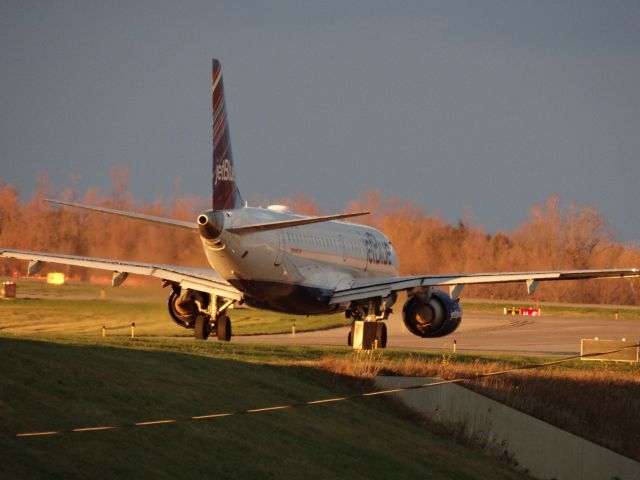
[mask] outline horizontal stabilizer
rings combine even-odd
[[[58,200],[48,199],[44,199],[49,203],[94,211],[126,217],[148,222],[150,223],[166,225],[181,228],[197,231],[197,225],[193,222],[172,219],[150,215],[140,214],[140,213],[124,211],[102,207],[93,206]]]
[[[239,235],[264,231],[283,229],[288,228],[311,224],[355,217],[360,216],[367,215],[371,212],[354,212],[356,213],[339,214],[324,216],[282,221],[244,226],[226,229],[228,232]]]

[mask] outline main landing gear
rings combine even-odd
[[[200,312],[196,318],[194,326],[194,335],[196,339],[205,340],[212,334],[216,335],[219,341],[229,342],[231,340],[232,332],[231,322],[229,316],[224,313],[228,307],[232,305],[233,301],[223,299],[212,294],[207,308],[202,308],[202,305],[198,304]]]
[[[368,350],[378,348],[386,348],[387,344],[387,327],[383,320],[387,320],[389,316],[392,312],[391,307],[395,301],[395,295],[382,299],[381,297],[368,299],[366,304],[362,303],[353,302],[345,312],[346,318],[353,318],[352,325],[347,340],[348,345],[358,350]]]
[[[230,319],[227,315],[220,315],[215,323],[211,321],[211,317],[205,314],[199,314],[196,318],[194,329],[194,335],[196,339],[207,340],[210,335],[213,334],[217,336],[218,340],[227,342],[231,340],[232,330]]]

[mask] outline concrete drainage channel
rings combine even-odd
[[[564,480],[570,479],[589,480],[603,479],[640,480],[640,463],[493,400],[455,384],[447,384],[435,387],[404,391],[393,395],[411,409],[435,422],[447,425],[466,425],[467,436],[487,438],[490,444],[502,446],[522,468],[537,478]],[[376,384],[384,389],[407,387],[441,380],[420,377],[381,377],[376,378]]]

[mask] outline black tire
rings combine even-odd
[[[194,335],[196,339],[203,340],[207,340],[210,334],[210,321],[209,317],[203,314],[196,315],[194,330]]]
[[[232,333],[231,324],[229,317],[225,315],[223,315],[218,318],[216,330],[218,340],[227,342],[231,340]]]
[[[386,348],[387,344],[387,328],[386,324],[382,322],[378,322],[377,327],[376,335],[377,345],[378,348]]]

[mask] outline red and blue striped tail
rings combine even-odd
[[[235,176],[225,101],[221,65],[217,59],[212,59],[212,144],[213,176],[212,186],[213,190],[212,201],[213,210],[237,209],[242,207],[243,201],[235,181]]]

